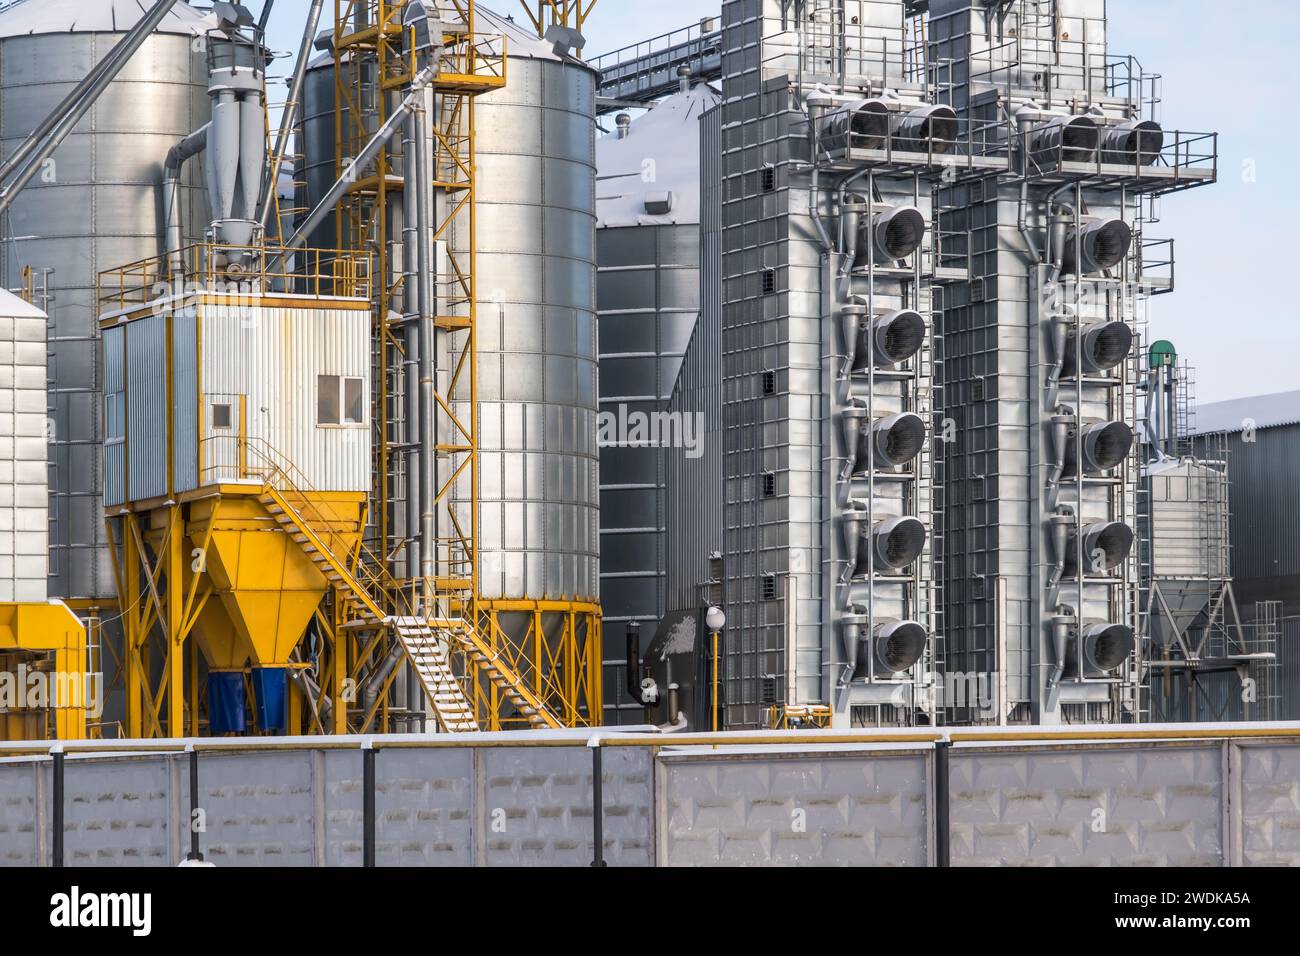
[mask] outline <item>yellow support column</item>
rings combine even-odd
[[[167,634],[166,668],[167,722],[167,733],[172,736],[183,736],[185,731],[184,709],[185,705],[184,606],[182,565],[184,529],[180,505],[173,505],[168,509],[166,546],[167,550],[165,591],[166,595],[166,607],[163,621]]]

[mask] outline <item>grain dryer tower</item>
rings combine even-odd
[[[982,125],[984,148],[1009,157],[1005,174],[953,185],[942,192],[943,230],[970,258],[970,281],[953,285],[943,307],[944,391],[953,440],[946,444],[944,553],[948,684],[978,690],[944,702],[948,718],[957,722],[1036,723],[1137,720],[1141,713],[1142,671],[1136,651],[1142,612],[1135,540],[1141,466],[1137,444],[1139,359],[1134,348],[1146,295],[1169,288],[1148,273],[1150,198],[1215,181],[1217,137],[1163,130],[1158,121],[1158,77],[1145,73],[1135,59],[1110,54],[1104,3],[1083,0],[929,0],[926,28],[930,64],[944,76],[940,96],[963,120]]]
[[[50,465],[50,591],[86,612],[114,596],[114,582],[102,515],[103,482],[99,448],[104,436],[98,396],[103,383],[96,318],[95,276],[109,266],[158,254],[159,183],[167,147],[206,122],[210,114],[205,57],[197,40],[214,24],[210,16],[180,2],[174,6],[8,211],[0,254],[5,288],[17,287],[22,267],[48,271]],[[25,0],[0,10],[0,140],[8,157],[142,18],[145,6],[133,0]],[[187,240],[199,239],[205,221],[202,170],[196,165],[186,172],[178,194],[192,226]]]
[[[776,0],[733,0],[722,7],[722,327],[725,458],[726,715],[730,727],[799,720],[838,726],[923,722],[933,718],[930,674],[936,662],[938,621],[932,428],[938,408],[932,337],[936,285],[956,278],[939,258],[932,206],[932,183],[1006,165],[973,153],[971,130],[936,100],[917,37],[907,27],[903,2],[793,3]]]

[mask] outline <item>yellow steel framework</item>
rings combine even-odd
[[[431,118],[433,185],[438,198],[432,232],[444,258],[434,278],[438,303],[435,354],[449,372],[437,378],[434,399],[438,424],[436,487],[424,490],[438,513],[434,579],[399,580],[387,591],[390,614],[405,614],[413,602],[426,619],[463,621],[469,632],[449,642],[458,673],[468,689],[481,730],[537,725],[537,716],[520,713],[520,697],[540,704],[548,725],[582,726],[600,722],[601,709],[599,608],[572,602],[487,602],[479,586],[478,416],[477,349],[475,98],[506,86],[505,39],[476,32],[475,0],[448,0],[449,13],[467,29],[444,35],[433,84],[434,114]],[[403,315],[404,274],[392,258],[391,204],[404,188],[398,147],[389,143],[351,185],[336,209],[342,245],[375,258],[375,481],[371,496],[372,538],[386,568],[393,568],[404,542],[391,525],[395,475],[403,454],[393,415],[393,383],[404,353],[394,317]],[[383,123],[416,74],[413,44],[401,22],[405,3],[386,0],[335,0],[336,168],[341,171]],[[563,19],[584,19],[592,4],[544,2],[533,20],[541,31],[547,10]],[[469,502],[454,496],[456,488],[469,488]],[[525,629],[514,626],[520,613],[530,615]],[[500,673],[509,672],[514,686],[503,685]],[[361,648],[362,658],[381,649]]]
[[[536,30],[539,37],[543,37],[549,26],[556,25],[567,26],[581,31],[598,0],[520,0],[526,15]]]

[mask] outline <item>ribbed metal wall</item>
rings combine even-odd
[[[709,580],[709,555],[723,551],[722,326],[722,295],[721,108],[714,108],[701,118],[700,316],[686,351],[679,377],[668,405],[669,413],[699,417],[703,424],[700,457],[689,457],[687,448],[669,448],[665,458],[666,510],[666,561],[665,602],[667,611],[684,611],[697,606],[701,599],[700,586]]]
[[[631,415],[652,415],[666,410],[699,310],[699,226],[691,225],[653,225],[597,230],[600,375],[600,408],[609,421],[630,421]],[[664,447],[619,447],[609,443],[601,449],[601,595],[606,627],[635,620],[654,628],[664,611]]]
[[[595,217],[595,73],[576,61],[562,62],[516,27],[509,40],[508,86],[476,100],[478,346],[480,553],[481,594],[486,598],[596,600],[599,594],[599,554]],[[461,480],[454,493],[466,521],[469,516],[469,481]],[[449,239],[454,249],[468,246],[462,220]],[[484,22],[482,29],[508,29],[498,17]],[[460,414],[469,414],[465,391],[456,395]]]
[[[101,449],[104,436],[99,394],[103,383],[98,354],[95,278],[103,270],[158,254],[158,190],[162,161],[169,147],[210,118],[205,57],[193,37],[206,29],[210,18],[180,4],[158,33],[147,39],[123,71],[10,209],[1,258],[5,286],[16,287],[22,265],[54,269],[49,278],[50,416],[52,420],[50,573],[51,594],[60,597],[111,596],[115,588],[103,530]],[[87,4],[26,2],[0,13],[0,147],[9,155],[113,46],[123,33],[87,32],[77,24],[107,18],[88,15]],[[208,220],[200,161],[188,165],[183,181],[182,206],[188,238],[199,239]],[[131,27],[141,8],[120,4],[114,26],[119,31]]]

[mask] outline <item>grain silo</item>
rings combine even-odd
[[[474,229],[478,422],[478,547],[480,607],[528,658],[544,647],[533,685],[543,692],[565,682],[556,675],[576,673],[577,698],[599,700],[599,496],[596,379],[595,144],[596,72],[520,25],[475,4],[475,34],[499,37],[506,56],[504,88],[478,96],[474,104]],[[354,49],[336,54],[337,33],[320,35],[316,46],[329,52],[313,61],[304,87],[298,208],[312,210],[337,177],[338,127],[371,129],[371,116],[356,124],[345,109],[334,122],[339,85],[366,84],[367,61]],[[389,551],[397,555],[416,534],[405,490],[416,471],[408,456],[417,443],[414,435],[398,438],[414,402],[398,398],[393,407]],[[437,296],[448,295],[450,260],[470,247],[468,220],[451,212],[459,198],[435,187],[435,221],[449,223],[437,241]],[[459,472],[452,492],[460,528],[470,529],[473,501],[468,469]],[[353,239],[329,216],[308,237],[314,247],[346,246]],[[402,202],[391,194],[387,245],[393,263],[401,263]],[[468,421],[469,387],[465,375],[452,395],[457,421]],[[438,355],[436,376],[443,385],[460,375],[445,350]],[[386,158],[395,171],[404,165],[405,137],[395,137]],[[413,370],[392,369],[391,395],[401,395]],[[422,493],[426,505],[436,497],[445,475]],[[571,707],[573,720],[587,720],[585,703]],[[394,277],[412,274],[410,268],[396,265]],[[439,525],[443,540],[456,530]]]
[[[208,120],[207,69],[202,45],[194,42],[214,24],[211,17],[180,2],[163,20],[8,212],[1,260],[5,287],[16,287],[24,265],[47,277],[50,364],[50,594],[71,599],[101,599],[114,595],[113,577],[103,528],[101,445],[105,435],[97,397],[102,385],[96,317],[96,277],[101,270],[158,254],[159,188],[163,161],[170,147]],[[31,0],[10,5],[0,13],[0,144],[9,156],[142,17],[144,8],[133,0]],[[194,162],[183,178],[184,221],[196,229],[206,222],[202,167]]]
[[[615,119],[616,131],[598,141],[597,237],[601,423],[601,588],[605,641],[615,642],[628,624],[636,623],[652,633],[666,611],[666,448],[682,446],[692,458],[698,457],[700,436],[694,429],[695,417],[665,414],[700,310],[700,118],[720,100],[716,91],[683,78],[681,89],[635,120],[620,112]],[[620,693],[626,682],[613,673],[605,680],[607,721],[623,697],[631,718],[642,720],[642,708]],[[607,659],[619,659],[615,643],[609,643]]]
[[[507,86],[476,101],[475,123],[477,162],[477,247],[480,555],[481,593],[507,633],[521,641],[539,628],[553,650],[568,641],[575,653],[595,649],[585,680],[599,670],[599,467],[597,441],[597,385],[595,219],[595,146],[596,72],[513,22],[479,7],[478,30],[502,33],[506,40]],[[468,487],[460,487],[459,498],[468,505]],[[464,245],[465,235],[454,235],[452,245]]]

